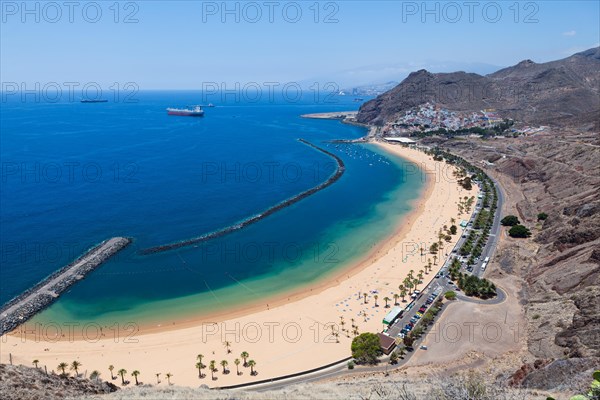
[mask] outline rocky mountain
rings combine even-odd
[[[361,108],[357,118],[358,122],[381,125],[407,110],[427,102],[434,103],[453,111],[477,111],[487,108],[495,108],[501,116],[530,124],[571,125],[587,122],[597,123],[600,113],[600,47],[575,54],[565,59],[544,63],[537,63],[527,60],[485,76],[464,72],[442,73],[431,73],[425,70],[414,72],[393,89],[364,104]]]

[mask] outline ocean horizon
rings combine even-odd
[[[225,101],[205,110],[205,118],[168,117],[164,108],[201,103],[197,91],[150,91],[137,93],[137,102],[83,104],[77,102],[47,103],[5,101],[0,119],[2,126],[2,207],[0,211],[2,251],[0,303],[5,303],[100,242],[114,236],[132,237],[133,243],[60,296],[59,300],[35,317],[33,321],[90,321],[105,323],[132,321],[157,324],[164,320],[225,310],[314,283],[357,262],[395,230],[423,189],[423,172],[373,145],[329,143],[333,139],[354,139],[365,135],[367,129],[330,120],[302,119],[301,114],[337,111],[356,110],[360,104],[350,96],[335,96],[331,102],[316,102],[311,95],[294,102],[281,98],[258,101]],[[327,180],[337,166],[332,158],[298,141],[300,137],[342,158],[346,167],[344,175],[334,184],[243,229],[203,243],[161,253],[141,255],[143,249],[193,238],[234,224]]]

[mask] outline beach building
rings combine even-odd
[[[378,335],[381,349],[383,350],[384,354],[389,355],[394,349],[396,345],[396,343],[395,339],[389,336],[382,333],[379,333]]]
[[[405,137],[385,137],[384,139],[389,142],[395,143],[399,143],[407,145],[413,145],[417,142],[413,140]]]
[[[391,325],[402,313],[404,308],[400,307],[396,306],[397,307],[393,307],[383,319],[383,324],[387,325]]]
[[[463,220],[460,222],[460,226],[463,228],[466,228],[467,226],[467,221]]]

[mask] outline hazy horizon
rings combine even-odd
[[[95,82],[103,87],[135,81],[140,90],[172,89],[201,89],[204,83],[295,82],[335,82],[341,88],[402,80],[411,71],[424,68],[435,72],[460,70],[485,74],[527,59],[543,62],[562,58],[598,45],[599,31],[596,17],[600,11],[598,2],[535,2],[519,3],[519,8],[507,3],[477,2],[470,6],[455,2],[354,2],[212,2],[200,1],[95,3],[91,2],[57,3],[3,1],[0,46],[2,81],[28,85],[52,82]]]

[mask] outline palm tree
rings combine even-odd
[[[136,385],[139,385],[138,379],[138,375],[140,375],[140,372],[138,370],[134,370],[131,374],[135,379]]]
[[[428,266],[431,271],[432,268],[432,264],[431,259],[428,258]]]
[[[336,332],[335,331],[334,336],[336,339],[336,343],[339,343],[339,334],[340,333]]]
[[[202,375],[201,370],[206,366],[201,362],[197,362],[195,365],[195,366],[198,370],[198,377],[201,378],[202,378]]]
[[[39,360],[35,359],[34,359],[32,363],[35,365],[35,368],[39,368],[38,367]]]
[[[378,307],[377,301],[378,299],[378,295],[376,294],[372,297],[374,297],[375,303],[375,307]]]
[[[223,344],[225,347],[227,351],[227,354],[230,354],[231,352],[230,348],[231,346],[231,342],[227,341],[223,342]]]
[[[364,319],[364,321],[367,322],[367,315],[366,311],[364,311],[362,312]]]
[[[363,293],[364,300],[364,304],[368,303],[367,302],[367,293],[365,293],[367,292]]]
[[[418,278],[415,278],[413,281],[413,286],[416,291],[418,287],[418,285],[420,282]]]
[[[68,367],[68,364],[64,362],[62,362],[57,366],[57,370],[58,369],[62,370],[62,375],[66,375],[65,369]]]
[[[160,384],[160,377],[161,373],[157,373],[155,374],[157,379],[157,384]]]
[[[215,380],[214,373],[217,370],[216,366],[216,362],[215,360],[211,360],[209,364],[209,369],[211,372],[211,377],[213,381]]]
[[[423,272],[425,271],[421,270],[420,270],[417,276],[417,278],[418,278],[421,283],[424,277]]]
[[[71,363],[70,369],[75,371],[76,376],[78,376],[78,369],[82,364],[76,360]]]
[[[451,218],[450,221],[450,222],[452,225],[455,224],[456,221],[455,218]]]
[[[127,371],[126,369],[121,369],[118,371],[118,375],[120,375],[122,379],[122,385],[125,385],[124,375],[128,372]]]
[[[409,279],[406,284],[409,290],[408,293],[410,295],[412,294],[412,290],[414,287],[414,281],[411,279]]]
[[[401,289],[400,295],[402,298],[402,302],[405,302],[405,295],[406,297],[407,293],[406,287],[405,289],[403,285]]]
[[[351,324],[353,328],[355,325],[355,319],[353,318],[351,318]]]
[[[90,379],[95,380],[97,383],[99,380],[100,375],[101,375],[99,371],[95,370],[93,370],[90,375]]]
[[[236,366],[236,375],[240,376],[239,367],[240,361],[237,357],[234,361],[234,363]]]
[[[385,301],[385,307],[383,308],[388,308],[388,303],[391,299],[390,298],[386,296],[383,300]]]
[[[199,378],[201,378],[203,377],[201,371],[204,367],[206,367],[202,362],[204,356],[202,355],[204,354],[198,354],[197,357],[198,362],[196,364],[196,368],[200,369],[199,370]]]
[[[395,292],[393,296],[394,300],[394,305],[398,305],[398,299],[400,296],[396,293]]]
[[[341,330],[343,331],[345,330],[344,327],[346,323],[345,322],[343,319],[343,317],[340,323],[341,325]]]
[[[226,360],[222,360],[220,363],[221,367],[222,365],[223,370],[223,374],[226,374],[227,372],[227,371],[226,367],[228,366],[228,362]]]
[[[434,265],[436,265],[437,261],[437,255],[433,255]]]
[[[249,357],[249,353],[245,351],[243,352],[242,352],[240,356],[243,360],[244,361],[243,366],[246,367],[247,367],[247,358]]]
[[[358,326],[355,326],[353,331],[353,335],[356,336],[360,335],[359,334]]]
[[[420,250],[420,255],[423,256],[424,254],[424,249],[421,245]]]
[[[111,379],[114,380],[115,378],[113,374],[114,367],[113,365],[109,365],[109,367],[108,368],[111,373]]]
[[[168,381],[168,385],[171,385],[170,378],[174,375],[169,372],[167,372],[166,375]]]
[[[255,375],[257,373],[254,370],[255,365],[256,367],[256,362],[253,360],[249,360],[248,363],[249,367],[250,365],[251,371],[251,375]]]
[[[406,354],[405,347],[403,346],[401,347],[399,347],[398,351],[397,349],[398,354],[402,359],[405,354]]]

